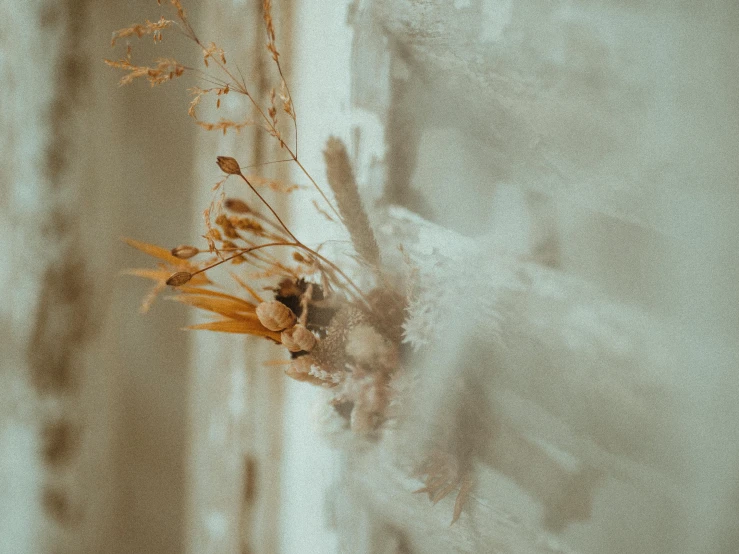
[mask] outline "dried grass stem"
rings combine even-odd
[[[272,207],[264,198],[246,177],[240,171],[238,174],[242,179],[251,189],[258,197],[263,204],[267,207],[288,235],[297,243],[299,243],[298,239],[294,235]]]
[[[380,258],[379,249],[372,229],[365,211],[362,206],[357,184],[353,172],[346,147],[341,140],[335,137],[330,137],[323,152],[326,165],[327,180],[334,193],[342,221],[348,230],[357,253],[369,264],[373,267],[379,267]]]

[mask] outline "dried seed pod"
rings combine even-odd
[[[171,276],[167,279],[166,284],[170,286],[174,286],[174,287],[183,285],[190,281],[192,274],[188,272],[177,272]]]
[[[171,254],[176,257],[182,259],[187,259],[191,258],[199,253],[200,251],[199,249],[193,246],[187,245],[181,245],[176,247],[171,250]]]
[[[316,339],[312,332],[307,329],[304,325],[298,323],[292,327],[281,332],[281,340],[283,345],[287,347],[289,351],[294,352],[304,351],[308,352],[312,350],[316,343]]]
[[[296,321],[296,316],[290,308],[278,301],[272,301],[268,302],[263,302],[257,306],[256,313],[262,325],[272,331],[281,331],[294,325]]]
[[[217,156],[217,163],[219,167],[223,172],[227,174],[240,175],[241,173],[240,167],[238,163],[234,158],[225,156]]]

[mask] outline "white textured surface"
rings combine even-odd
[[[551,2],[374,0],[359,2],[352,82],[354,102],[385,116],[392,146],[386,153],[391,199],[413,207],[443,227],[393,208],[375,217],[388,265],[402,272],[405,262],[393,246],[403,244],[419,272],[420,289],[406,324],[407,338],[418,348],[412,424],[403,447],[412,451],[416,442],[463,433],[453,422],[461,406],[479,401],[490,412],[468,439],[477,445],[478,471],[493,475],[477,493],[488,504],[517,512],[533,528],[559,518],[561,543],[585,552],[706,553],[735,551],[738,480],[734,469],[739,452],[735,420],[739,415],[736,343],[739,265],[732,253],[739,230],[735,178],[738,162],[725,145],[736,144],[739,114],[733,97],[739,75],[729,53],[735,51],[739,10],[734,2],[698,3]],[[423,502],[410,509],[396,487],[387,486],[388,474],[359,458],[358,477],[377,498],[371,513],[392,515],[384,523],[414,536],[410,550],[429,551],[423,537],[438,529],[421,515]],[[534,265],[543,254],[556,271]],[[484,553],[494,542],[463,547]],[[475,383],[472,397],[459,382]],[[474,538],[486,536],[482,529],[468,530]]]
[[[694,328],[606,296],[595,283],[519,260],[512,255],[439,228],[397,207],[375,215],[388,262],[402,268],[403,256],[395,252],[395,243],[403,243],[405,258],[417,272],[417,300],[410,305],[405,338],[419,347],[413,367],[416,377],[406,391],[410,418],[401,428],[400,451],[417,457],[427,442],[474,445],[478,463],[515,482],[514,488],[502,494],[498,480],[481,483],[475,495],[491,508],[512,511],[533,499],[545,511],[525,510],[522,521],[536,529],[546,517],[562,518],[565,528],[559,542],[581,551],[615,552],[712,552],[715,544],[732,542],[732,526],[721,526],[737,509],[731,505],[735,483],[730,470],[736,457],[735,434],[723,426],[727,415],[710,411],[707,394],[723,381],[736,391],[738,377],[728,369],[737,357],[736,347],[722,339],[694,338]],[[362,459],[354,470],[379,497],[377,505],[406,514],[391,520],[403,529],[419,529],[413,546],[430,553],[424,535],[436,533],[434,523],[420,523],[423,503],[414,504],[392,488],[387,492],[388,469],[366,476],[370,462]],[[523,527],[507,533],[462,525],[465,530],[458,539],[444,538],[465,552],[480,552],[499,541],[502,552],[533,547]],[[474,427],[459,426],[459,407],[482,401],[488,414]],[[585,522],[575,524],[564,515],[568,505],[587,506]],[[737,402],[722,394],[714,400],[736,415]],[[458,383],[471,382],[478,393],[471,395]],[[734,437],[720,456],[716,454],[727,436]],[[709,512],[702,507],[712,497],[718,502]],[[713,535],[700,534],[709,521]],[[473,501],[469,518],[477,518]],[[728,488],[719,494],[722,481]]]

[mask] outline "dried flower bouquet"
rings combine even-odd
[[[193,96],[188,113],[202,129],[228,133],[254,126],[269,134],[286,154],[282,162],[293,163],[321,197],[324,205],[313,204],[321,215],[346,227],[357,256],[336,262],[300,240],[259,190],[266,186],[287,194],[299,187],[246,173],[244,168],[234,157],[220,156],[215,161],[226,176],[214,186],[214,199],[204,212],[206,247],[183,245],[168,249],[130,239],[126,240],[132,246],[160,260],[157,269],[135,269],[129,273],[156,281],[155,287],[142,305],[146,311],[158,293],[172,286],[177,301],[217,315],[217,320],[190,326],[195,329],[260,336],[285,346],[291,358],[285,374],[296,380],[331,389],[331,404],[350,430],[365,438],[378,438],[391,415],[389,408],[396,390],[392,383],[402,370],[403,327],[408,299],[392,276],[382,269],[379,247],[361,202],[346,148],[338,138],[329,139],[324,152],[328,182],[335,199],[335,206],[299,160],[297,116],[276,45],[271,0],[263,0],[262,10],[269,54],[279,80],[265,105],[260,104],[237,69],[228,64],[224,50],[213,42],[205,43],[197,35],[180,0],[168,0],[175,17],[133,25],[113,33],[112,45],[125,38],[150,36],[157,43],[170,28],[179,31],[202,51],[204,72],[181,64],[173,58],[159,58],[151,65],[135,65],[130,43],[123,58],[105,63],[124,72],[121,86],[143,78],[154,87],[189,73],[213,86],[189,89]],[[453,516],[456,521],[472,485],[468,475],[449,470],[446,455],[440,454],[420,467],[429,498],[436,503],[461,485]],[[199,119],[196,108],[205,97],[215,97],[217,109],[226,94],[243,95],[254,116],[238,121],[223,118],[213,122]],[[225,263],[254,266],[270,284],[260,290],[242,274],[230,273],[239,293],[230,293],[224,283],[219,284],[209,271]],[[224,181],[235,178],[243,182],[253,195],[250,199],[227,198],[223,190]],[[348,264],[364,267],[372,285],[361,287],[349,276]],[[294,137],[288,145],[287,131]],[[290,128],[283,130],[286,119]]]

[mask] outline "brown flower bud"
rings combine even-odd
[[[174,286],[174,287],[183,285],[190,281],[192,274],[188,272],[177,272],[171,276],[167,279],[166,284],[170,286]]]
[[[312,332],[307,329],[303,324],[297,324],[294,326],[281,332],[281,343],[292,352],[298,352],[303,351],[310,352],[315,345],[316,339]]]
[[[263,326],[272,331],[281,331],[294,325],[296,321],[296,317],[292,310],[280,302],[276,301],[263,302],[257,306],[256,311],[259,320]]]
[[[188,245],[181,245],[176,247],[171,250],[171,254],[176,257],[182,259],[187,259],[191,258],[196,255],[200,252],[198,248]]]
[[[234,158],[230,157],[222,156],[217,156],[217,163],[220,169],[226,174],[241,175],[240,167],[238,163]]]

